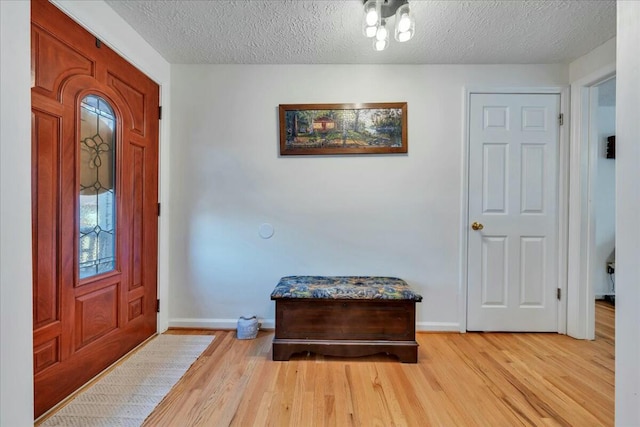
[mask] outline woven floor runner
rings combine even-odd
[[[159,335],[106,375],[78,395],[65,406],[39,425],[45,427],[62,426],[69,427],[80,426],[85,427],[140,426],[158,404],[214,339],[214,336],[192,335]]]

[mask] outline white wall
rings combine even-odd
[[[0,1],[0,210],[0,420],[0,426],[32,426],[33,418],[32,351],[32,321],[31,298],[32,293],[31,258],[31,167],[30,76],[30,3],[21,1]]]
[[[632,1],[617,1],[617,79],[616,102],[617,106],[616,139],[616,279],[616,426],[640,426],[640,228],[637,223],[640,216],[640,109],[640,56],[637,51],[640,44],[640,2]]]
[[[388,275],[401,277],[425,297],[417,312],[418,329],[459,330],[460,213],[463,135],[463,86],[530,87],[562,86],[568,84],[567,66],[302,66],[201,66],[175,65],[172,69],[172,152],[174,223],[171,240],[176,250],[171,261],[170,325],[232,327],[241,314],[256,314],[273,327],[274,305],[268,296],[281,276],[301,274],[338,275]],[[310,157],[278,157],[278,103],[385,102],[408,101],[408,155]],[[274,225],[275,235],[267,241],[258,236],[258,226],[266,222]]]
[[[569,67],[569,78],[572,83],[585,77],[598,70],[605,65],[615,63],[616,59],[616,38],[614,37],[595,49],[572,62]]]
[[[595,240],[594,293],[596,297],[611,294],[614,288],[606,268],[607,262],[615,248],[615,159],[606,159],[607,138],[615,134],[615,106],[607,105],[599,105],[596,112],[597,128],[597,152],[596,165],[597,175],[594,192],[595,216]],[[615,78],[603,84],[615,86]]]

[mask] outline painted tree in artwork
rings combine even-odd
[[[401,109],[381,109],[374,112],[373,117],[373,122],[377,133],[387,135],[394,140],[394,145],[399,145],[401,136]]]
[[[312,111],[304,110],[297,110],[295,111],[290,111],[286,113],[285,121],[285,125],[287,129],[287,143],[293,143],[299,134],[305,134],[309,133],[313,119]]]

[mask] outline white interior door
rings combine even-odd
[[[557,331],[557,316],[558,220],[557,209],[559,118],[560,95],[555,94],[472,94],[470,99],[469,132],[469,211],[467,329],[473,331]]]

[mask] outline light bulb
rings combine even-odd
[[[381,39],[383,40],[375,40],[374,45],[375,50],[380,51],[381,51],[387,48],[388,42],[386,39]]]
[[[403,32],[398,33],[398,35],[397,40],[400,42],[405,42],[411,39],[411,33],[407,31]]]
[[[399,21],[397,26],[399,32],[403,33],[408,31],[411,25],[411,21],[409,16],[407,13],[403,13]]]
[[[385,26],[383,25],[382,25],[378,27],[376,34],[376,38],[378,41],[382,41],[388,38],[388,32]]]
[[[375,26],[367,26],[365,29],[365,36],[369,38],[375,37],[377,31],[377,27]]]
[[[378,15],[376,10],[375,9],[371,9],[366,12],[365,21],[367,26],[373,26],[377,23],[378,19]]]
[[[368,0],[364,5],[364,9],[363,22],[362,29],[363,33],[366,37],[370,38],[375,36],[376,29],[379,24],[380,20],[380,15],[377,0]]]
[[[405,42],[409,40],[414,36],[415,30],[415,20],[411,15],[408,2],[397,9],[395,17],[395,24],[394,35],[395,39],[399,42]]]

